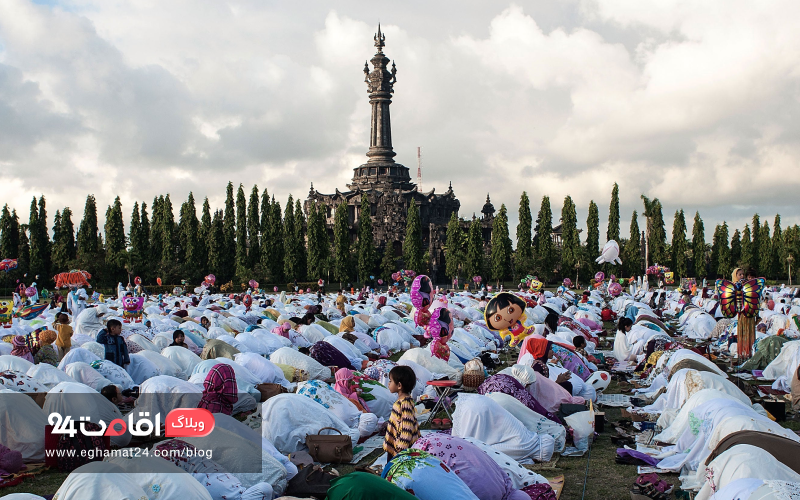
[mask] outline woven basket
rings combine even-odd
[[[484,372],[480,371],[465,371],[463,375],[462,382],[462,386],[467,389],[475,390],[484,382],[485,378]]]

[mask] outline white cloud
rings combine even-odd
[[[799,188],[800,34],[795,28],[800,4],[793,2],[628,2],[593,0],[548,5],[523,3],[500,6],[449,1],[434,5],[411,1],[402,8],[343,1],[333,6],[323,1],[273,5],[261,2],[70,0],[51,8],[20,0],[0,1],[0,196],[26,214],[31,195],[46,194],[51,214],[66,204],[80,212],[87,192],[96,194],[101,211],[119,193],[128,214],[133,202],[171,191],[176,208],[189,191],[220,206],[227,181],[265,187],[284,203],[289,193],[304,197],[312,180],[323,193],[344,188],[368,148],[369,108],[361,65],[373,55],[372,36],[379,18],[387,38],[386,54],[397,63],[398,79],[391,113],[397,160],[414,170],[416,146],[423,146],[424,188],[445,191],[450,180],[462,203],[462,215],[479,212],[488,190],[496,207],[505,202],[514,225],[520,192],[527,189],[535,212],[543,194],[550,195],[556,215],[566,194],[573,196],[583,222],[590,198],[598,203],[604,224],[612,182],[621,184],[623,235],[641,193],[662,199],[669,227],[674,209],[700,210],[708,227],[723,219],[740,227],[755,212],[784,214],[784,224],[800,222],[800,211],[792,199]]]

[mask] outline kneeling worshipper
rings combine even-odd
[[[382,475],[386,480],[408,491],[421,500],[439,500],[445,498],[454,498],[466,500],[480,500],[457,474],[436,457],[427,452],[413,448],[401,452],[394,456],[384,468]]]
[[[554,413],[548,412],[513,376],[502,374],[495,374],[484,381],[478,388],[478,393],[484,395],[494,392],[500,392],[511,396],[517,399],[531,410],[551,420],[560,424],[562,423]]]
[[[203,395],[198,405],[198,408],[204,408],[214,413],[223,413],[227,415],[231,415],[233,411],[233,406],[238,400],[238,391],[234,369],[230,366],[226,364],[221,363],[214,366],[207,374],[204,383]]]

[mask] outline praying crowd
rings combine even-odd
[[[613,403],[605,393],[613,377],[635,388],[623,401],[630,420],[619,423],[617,462],[644,468],[631,489],[632,498],[669,498],[676,487],[661,476],[678,473],[681,489],[701,499],[794,498],[800,486],[800,436],[777,423],[778,413],[751,388],[742,388],[747,380],[774,380],[769,393],[800,400],[800,299],[795,288],[768,287],[737,269],[732,282],[756,301],[732,318],[725,284],[694,290],[650,288],[646,278],[624,290],[612,278],[599,277],[586,292],[564,284],[554,292],[535,287],[501,293],[438,290],[425,275],[416,277],[407,292],[386,291],[266,293],[255,288],[239,294],[201,292],[152,296],[119,290],[117,298],[90,299],[81,289],[70,292],[69,300],[0,330],[0,483],[41,461],[69,474],[53,496],[60,500],[91,498],[163,499],[183,497],[217,499],[327,498],[332,500],[380,498],[557,500],[561,490],[531,468],[564,456],[584,456],[595,437],[596,407]],[[201,408],[214,415],[214,429],[205,436],[165,437],[164,417],[174,408]],[[124,431],[103,436],[53,434],[52,413],[80,418],[87,430],[105,429],[117,418],[128,424]],[[88,459],[47,452],[98,448],[109,451],[135,448],[149,452],[135,456],[107,455]],[[338,475],[317,465],[362,464],[353,472]],[[139,432],[156,415],[161,415],[160,428]],[[132,312],[123,303],[141,298],[141,309]],[[35,495],[15,492],[8,499],[40,499]],[[617,333],[604,332],[604,325],[615,324]]]

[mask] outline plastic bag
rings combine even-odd
[[[588,450],[590,441],[593,437],[595,429],[595,413],[593,407],[590,401],[590,406],[588,411],[579,412],[565,417],[565,421],[572,430],[573,440],[573,445],[581,455]]]

